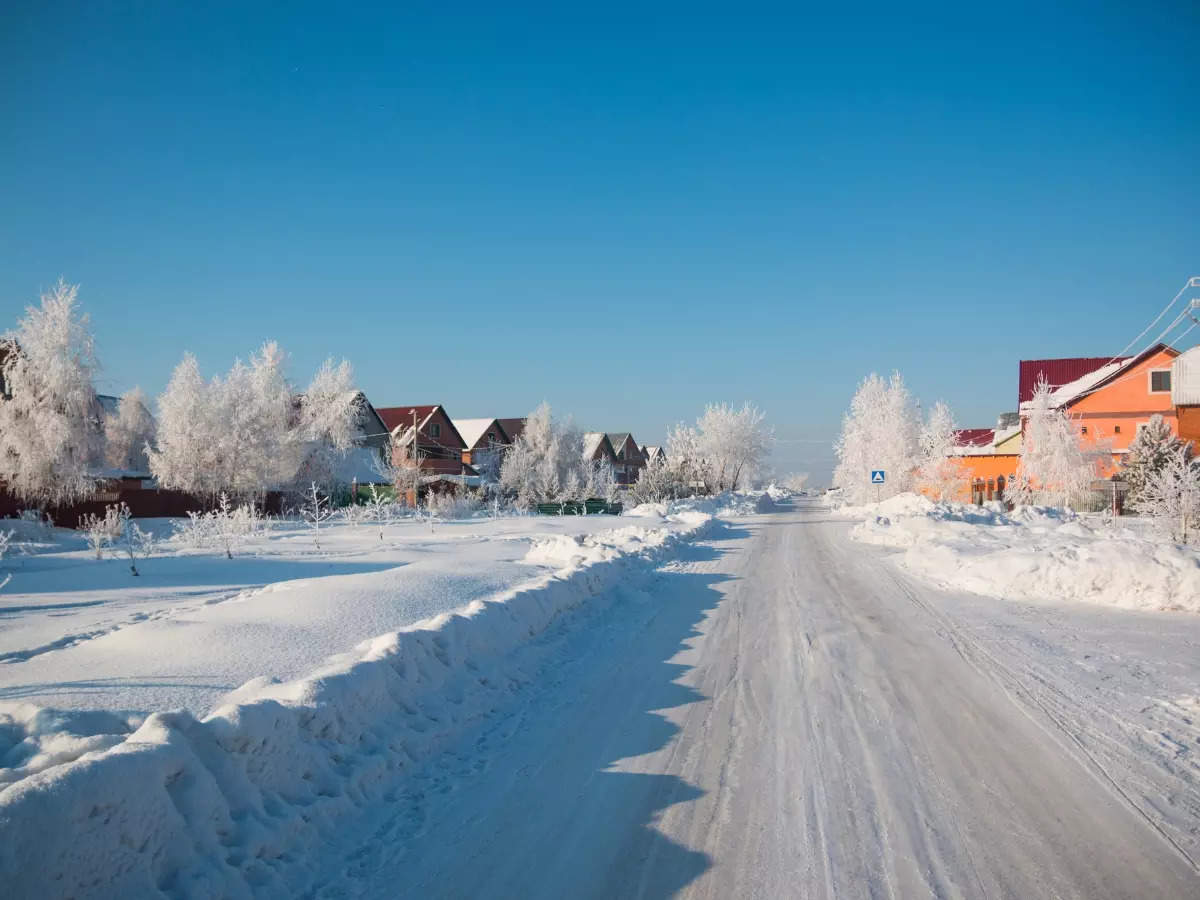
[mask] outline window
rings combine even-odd
[[[1087,435],[1088,431],[1087,426],[1082,426],[1081,429],[1081,434],[1083,435]]]
[[[1170,392],[1171,388],[1171,370],[1166,369],[1162,370],[1150,370],[1150,393],[1156,393]]]
[[[1115,425],[1114,428],[1114,433],[1116,434],[1120,434],[1121,432],[1121,426],[1119,425]]]
[[[489,443],[495,443],[495,436],[494,432],[488,432],[487,437]]]
[[[1139,422],[1136,426],[1135,434],[1138,435],[1148,426],[1148,422]]]
[[[430,426],[430,435],[434,438],[440,438],[440,423],[432,423]]]

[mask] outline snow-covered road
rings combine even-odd
[[[565,626],[540,642],[539,674],[464,743],[410,779],[405,789],[345,828],[340,842],[309,862],[315,896],[596,897],[1200,897],[1200,738],[1197,676],[1200,624],[1193,615],[1047,606],[1038,608],[939,592],[902,575],[879,550],[849,541],[848,525],[803,502],[794,508],[731,525],[661,569],[648,591],[632,591],[583,627]]]

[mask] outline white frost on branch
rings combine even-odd
[[[298,394],[285,375],[285,355],[275,342],[267,342],[247,363],[237,360],[227,374],[205,382],[194,357],[188,353],[176,369],[160,400],[157,445],[149,454],[150,469],[162,486],[213,497],[224,491],[242,499],[315,481],[327,490],[334,487],[336,464],[353,444],[362,411],[361,395],[353,388],[353,373],[348,363],[325,362],[304,394]]]
[[[874,372],[861,381],[843,421],[842,430],[835,444],[837,463],[834,473],[834,484],[841,488],[847,501],[857,504],[887,498],[911,489],[918,456],[919,416],[916,405],[898,371],[887,381]],[[885,470],[886,482],[881,486],[872,485],[870,479],[872,470]]]
[[[1022,409],[1027,412],[1020,458],[1007,496],[1015,503],[1035,503],[1063,507],[1081,499],[1087,494],[1098,475],[1099,464],[1107,457],[1111,459],[1106,444],[1100,440],[1084,445],[1079,423],[1054,404],[1051,388],[1043,377],[1035,386],[1031,400]]]
[[[101,454],[100,409],[92,381],[98,368],[88,317],[77,313],[77,287],[60,280],[51,291],[42,295],[40,307],[28,307],[16,330],[4,336],[5,349],[2,373],[6,396],[0,396],[0,476],[10,493],[23,502],[45,505],[68,503],[88,495],[92,491],[91,467]]]
[[[953,499],[956,486],[964,480],[964,476],[952,454],[957,445],[957,426],[950,408],[943,401],[937,401],[931,411],[928,418],[921,428],[918,439],[918,467],[916,475],[917,484],[935,500]]]
[[[1200,460],[1193,458],[1188,443],[1175,448],[1157,468],[1148,472],[1137,494],[1131,501],[1131,506],[1140,513],[1152,518],[1179,542],[1184,544],[1197,541],[1200,522]]]
[[[139,387],[135,387],[120,398],[116,414],[104,418],[105,462],[110,469],[129,472],[144,472],[148,470],[147,447],[153,444],[156,431],[155,421],[149,411],[147,398]]]

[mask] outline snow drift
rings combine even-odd
[[[514,590],[367,641],[304,678],[282,684],[263,678],[239,688],[232,702],[200,720],[185,712],[153,713],[115,747],[100,743],[73,761],[32,774],[0,790],[0,880],[9,896],[145,896],[163,893],[190,897],[288,895],[301,888],[304,849],[353,810],[386,795],[399,777],[493,709],[521,677],[505,665],[504,656],[541,635],[561,614],[586,604],[597,606],[620,584],[646,574],[681,541],[698,536],[713,518],[690,503],[668,511],[670,528],[627,527],[581,539],[557,536],[533,545],[528,561],[560,567]]]
[[[863,519],[850,530],[856,540],[901,549],[900,563],[910,570],[942,585],[995,596],[1034,601],[1065,600],[1099,603],[1134,609],[1168,609],[1200,612],[1200,552],[1140,532],[1136,525],[1038,507],[1021,507],[1007,514],[998,503],[982,507],[950,503],[935,503],[915,494],[902,494],[878,504],[840,509],[840,515]]]

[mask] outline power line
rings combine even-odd
[[[1189,288],[1200,286],[1200,276],[1193,276],[1188,279],[1180,290],[1175,296],[1150,324],[1109,361],[1110,364],[1126,354],[1146,334],[1161,320]]]

